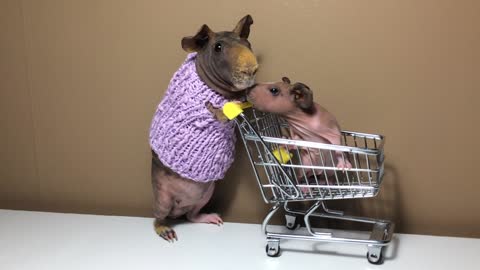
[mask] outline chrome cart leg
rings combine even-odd
[[[280,252],[280,239],[278,238],[269,237],[268,235],[267,226],[270,220],[273,216],[280,208],[280,203],[276,203],[270,210],[266,217],[265,218],[262,224],[262,229],[263,231],[267,236],[266,254],[271,257],[275,257],[279,256]]]
[[[280,241],[279,239],[267,238],[266,252],[267,256],[272,257],[278,257],[280,254]]]
[[[304,217],[304,219],[307,230],[310,234],[314,236],[325,237],[331,237],[332,234],[330,233],[322,233],[314,232],[311,227],[310,222],[310,217],[320,206],[320,205],[324,203],[321,201],[317,201],[306,213]]]
[[[273,216],[279,209],[280,207],[280,203],[276,203],[270,210],[269,212],[262,223],[262,230],[267,236],[267,226],[270,220]]]
[[[325,212],[329,214],[341,216],[345,215],[344,214],[344,212],[342,211],[328,209],[326,206],[326,203],[322,201],[322,207]]]
[[[291,210],[288,206],[288,202],[284,202],[283,206],[285,211],[287,214],[291,214],[293,215],[298,214],[298,211],[296,211],[292,209]]]
[[[368,245],[367,248],[368,248],[367,257],[368,261],[373,264],[381,264],[383,263],[383,259],[382,246],[372,245]]]

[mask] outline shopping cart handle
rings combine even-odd
[[[252,104],[248,102],[241,103],[235,102],[227,102],[223,107],[223,112],[226,117],[230,120],[232,120],[242,113],[243,111],[243,109],[247,108],[252,107]]]

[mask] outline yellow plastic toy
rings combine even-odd
[[[227,102],[223,107],[223,112],[226,117],[230,120],[232,120],[242,113],[243,111],[243,109],[247,108],[252,107],[252,104],[248,102],[241,103],[235,102]]]
[[[272,151],[272,152],[274,156],[278,161],[278,162],[282,164],[286,164],[292,157],[293,156],[291,152],[290,154],[285,148],[281,147],[279,148]]]

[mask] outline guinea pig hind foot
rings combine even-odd
[[[178,238],[176,233],[173,229],[168,226],[161,223],[157,220],[156,220],[154,224],[155,232],[161,237],[167,241],[171,243],[175,242],[173,241],[178,241]]]
[[[198,214],[192,217],[189,217],[187,214],[187,217],[191,222],[196,223],[203,223],[214,224],[219,225],[219,226],[223,224],[223,221],[219,215],[215,213],[210,213],[212,214]]]

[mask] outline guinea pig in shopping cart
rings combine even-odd
[[[292,84],[287,77],[283,77],[282,81],[270,83],[260,83],[247,91],[247,98],[254,108],[260,111],[277,114],[283,117],[289,125],[289,137],[294,140],[301,140],[329,144],[341,145],[341,130],[335,116],[314,101],[312,92],[308,86],[299,82]],[[334,167],[342,169],[346,169],[353,168],[345,154],[338,151],[333,152],[315,149],[299,148],[301,164],[308,166],[320,166],[324,168],[330,168]],[[322,169],[304,170],[300,175],[306,174],[307,177],[314,175],[324,174],[329,175],[333,174],[334,170]]]

